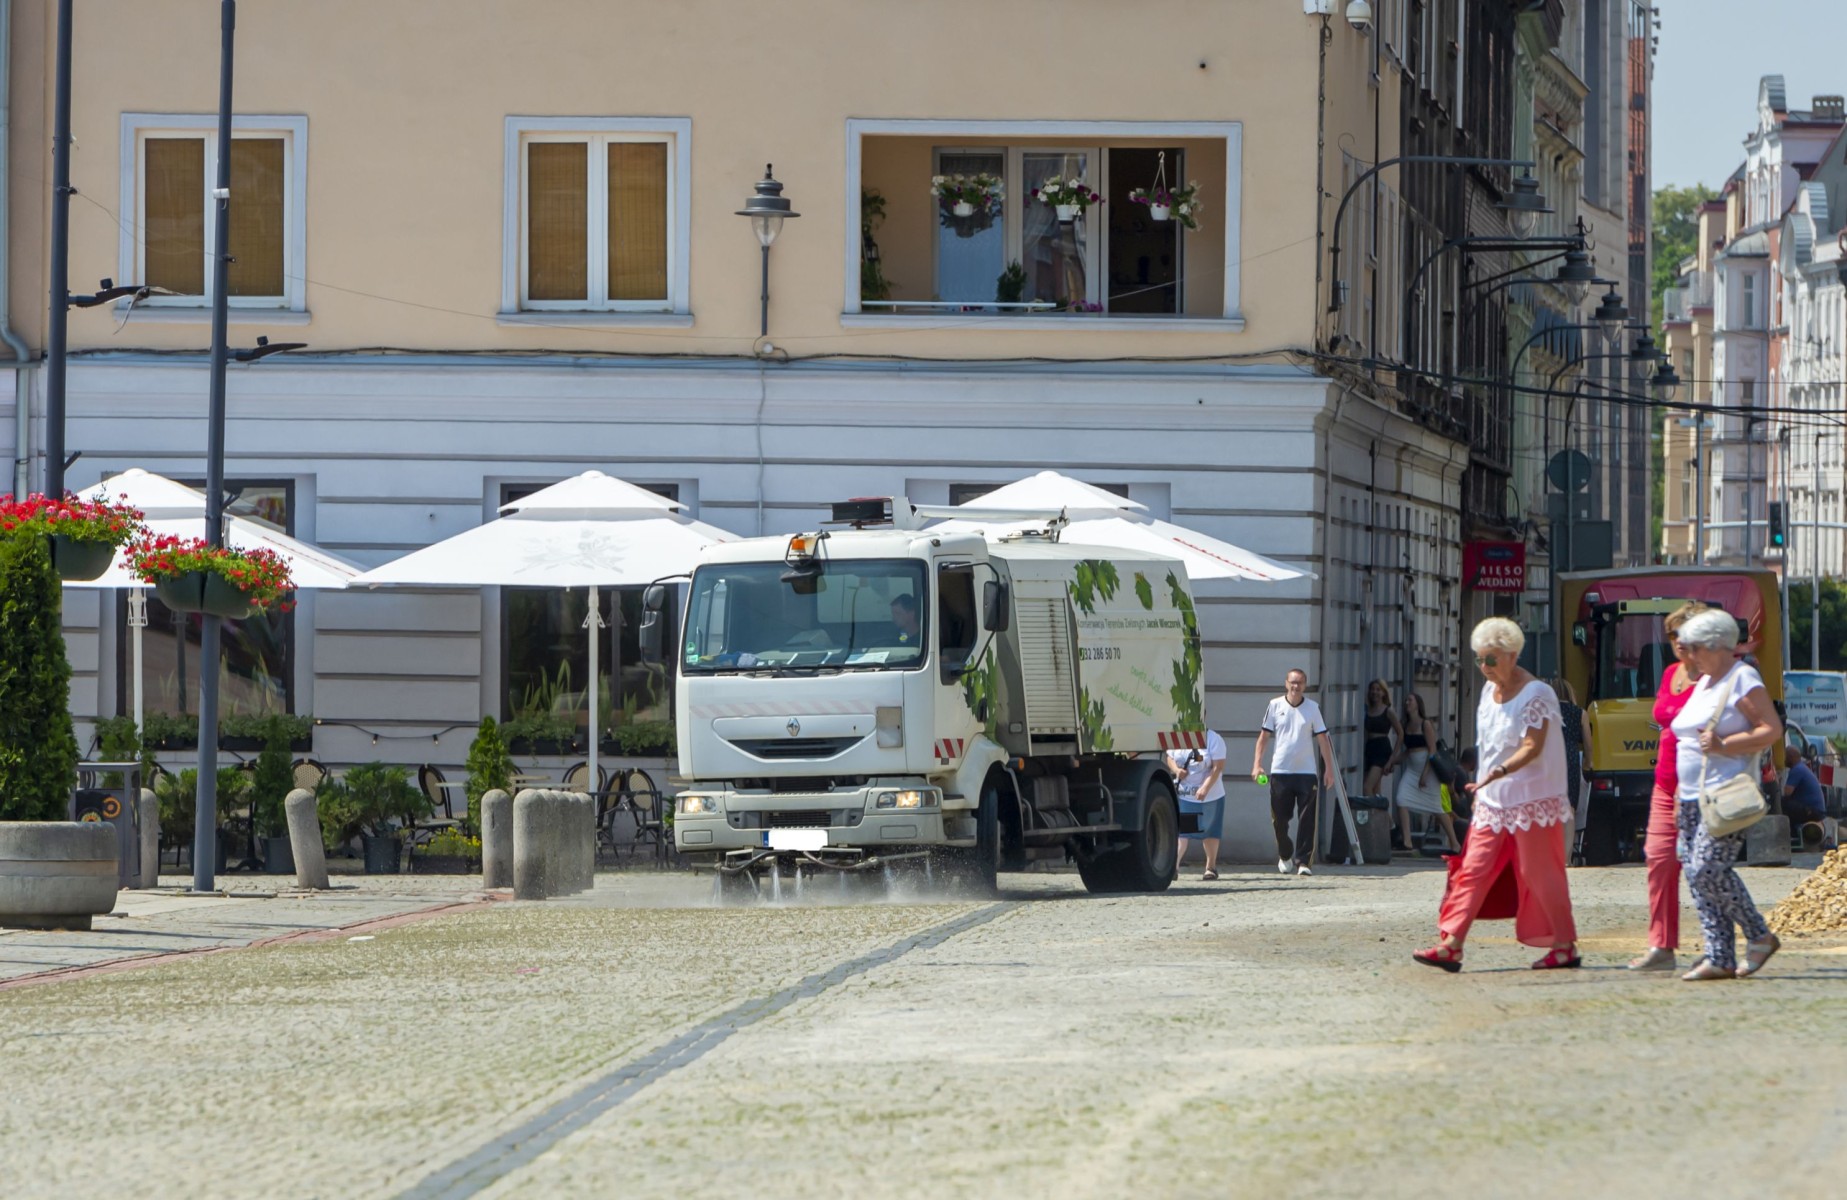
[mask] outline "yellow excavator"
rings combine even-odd
[[[1739,652],[1757,667],[1780,714],[1783,710],[1782,610],[1777,576],[1772,571],[1731,568],[1662,567],[1560,574],[1560,668],[1585,710],[1585,767],[1590,794],[1582,847],[1586,866],[1641,860],[1659,739],[1652,715],[1657,688],[1675,657],[1662,623],[1667,615],[1691,599],[1724,609],[1741,622]],[[1782,767],[1781,740],[1772,751],[1773,767]]]

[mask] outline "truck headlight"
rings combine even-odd
[[[874,800],[876,809],[886,809],[910,810],[934,807],[937,803],[937,793],[932,789],[917,790],[887,791],[876,793]]]
[[[677,798],[677,810],[680,815],[709,815],[718,814],[721,810],[720,800],[715,796],[697,795],[683,795]]]

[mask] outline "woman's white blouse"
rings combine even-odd
[[[1759,760],[1756,753],[1744,755],[1704,754],[1699,747],[1699,735],[1712,717],[1725,679],[1733,680],[1716,732],[1719,737],[1750,731],[1754,724],[1739,707],[1740,700],[1764,685],[1760,674],[1749,664],[1739,660],[1725,675],[1718,678],[1703,676],[1670,726],[1676,738],[1678,780],[1677,799],[1682,803],[1696,802],[1699,798],[1702,774],[1707,785],[1714,787],[1752,767]]]
[[[1504,703],[1495,703],[1492,683],[1484,687],[1478,708],[1477,731],[1479,763],[1472,822],[1494,832],[1514,832],[1573,821],[1574,815],[1568,799],[1567,771],[1561,710],[1556,695],[1547,684],[1535,678]],[[1538,759],[1501,778],[1490,780],[1491,773],[1517,751],[1528,730],[1550,723]]]

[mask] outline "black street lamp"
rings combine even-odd
[[[760,310],[760,336],[767,336],[767,312],[769,296],[769,251],[786,219],[797,218],[800,214],[792,210],[791,201],[781,196],[783,185],[773,178],[773,165],[767,164],[765,176],[755,184],[753,194],[736,214],[749,217],[754,231],[760,243],[762,256]]]

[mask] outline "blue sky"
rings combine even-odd
[[[1660,40],[1654,80],[1653,185],[1704,183],[1716,188],[1742,160],[1742,139],[1753,125],[1758,81],[1765,74],[1783,74],[1789,106],[1807,109],[1814,94],[1847,94],[1847,0],[1655,0],[1660,14]]]

